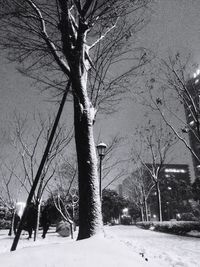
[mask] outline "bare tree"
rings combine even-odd
[[[148,206],[147,202],[151,192],[155,185],[154,184],[151,178],[149,180],[149,176],[147,171],[145,167],[140,163],[137,167],[136,170],[132,172],[131,176],[127,178],[123,181],[123,185],[124,191],[125,191],[128,198],[134,203],[135,203],[139,210],[140,210],[141,216],[142,221],[148,221]]]
[[[48,191],[50,194],[51,199],[53,199],[53,201],[54,205],[60,214],[63,220],[69,223],[70,224],[71,236],[73,239],[73,230],[76,229],[75,224],[75,209],[77,209],[79,202],[78,192],[77,175],[77,169],[74,159],[72,163],[68,160],[66,158],[62,157],[60,164],[57,169],[53,184],[48,186]],[[71,210],[71,215],[69,211],[69,210]]]
[[[11,141],[12,145],[17,152],[17,158],[20,158],[20,162],[18,159],[18,167],[14,169],[10,169],[11,174],[21,183],[21,185],[25,190],[28,195],[33,184],[36,173],[38,169],[40,156],[43,152],[45,148],[44,146],[49,138],[49,134],[52,124],[52,120],[50,116],[48,118],[45,122],[39,113],[39,115],[34,115],[32,126],[31,128],[27,117],[24,118],[19,115],[15,114],[14,126],[12,126]],[[47,186],[51,180],[54,176],[57,168],[59,157],[62,152],[70,142],[72,138],[72,132],[64,130],[64,124],[61,129],[60,125],[56,132],[54,140],[52,145],[49,151],[37,189],[34,195],[34,201],[37,212],[37,223],[34,236],[34,240],[36,240],[39,224],[40,208],[42,197],[45,191]]]
[[[145,86],[147,94],[141,94],[142,103],[148,106],[154,113],[159,115],[177,137],[185,146],[190,152],[196,165],[198,165],[200,161],[199,155],[197,147],[191,145],[190,140],[194,140],[198,144],[200,140],[199,109],[199,94],[198,90],[199,74],[196,73],[197,65],[191,63],[191,55],[179,52],[173,55],[170,54],[167,59],[163,59],[158,62],[156,67],[152,72]],[[195,78],[188,75],[192,71],[194,72]]]
[[[158,214],[159,221],[162,221],[162,212],[161,197],[159,184],[161,178],[160,174],[162,170],[163,165],[166,161],[172,147],[177,141],[177,140],[172,133],[168,127],[164,127],[161,122],[160,125],[155,125],[149,120],[147,125],[138,129],[136,135],[137,135],[140,146],[139,148],[134,148],[133,151],[134,159],[137,155],[138,160],[140,161],[144,168],[147,172],[150,178],[153,181],[156,191],[157,198]]]
[[[18,163],[16,160],[15,163],[6,161],[5,158],[3,162],[2,160],[0,171],[1,171],[1,175],[0,196],[0,202],[8,209],[12,216],[11,223],[10,232],[9,230],[9,235],[12,235],[13,231],[14,221],[16,210],[16,205],[23,190],[26,182],[26,177],[24,177],[23,181],[19,182],[15,175],[15,170]],[[12,189],[15,188],[15,190]]]
[[[115,1],[111,0],[107,1],[85,0],[72,1],[60,0],[51,2],[34,0],[10,0],[1,2],[2,9],[0,15],[1,22],[0,27],[1,39],[0,43],[4,49],[11,49],[10,58],[14,60],[24,62],[26,70],[34,72],[31,76],[39,76],[41,65],[50,75],[37,78],[48,86],[53,86],[60,89],[64,83],[70,78],[73,98],[74,111],[75,139],[78,163],[80,208],[79,213],[79,232],[78,239],[87,238],[97,233],[102,231],[102,224],[101,207],[98,189],[97,160],[93,135],[93,126],[96,114],[95,101],[99,95],[102,87],[104,90],[108,100],[113,98],[128,75],[134,72],[147,61],[144,54],[135,50],[135,59],[132,66],[121,73],[116,72],[113,79],[111,72],[111,67],[119,66],[119,61],[123,62],[127,59],[128,43],[128,38],[143,27],[146,21],[144,14],[147,6],[150,1],[146,0],[138,1],[123,1],[119,0]],[[100,68],[101,63],[96,59],[102,57],[108,64],[99,81],[98,70],[94,64],[98,62]],[[96,70],[92,79],[99,82],[97,87],[89,87],[88,82],[88,75],[91,69]],[[105,40],[106,40],[104,47],[97,46]],[[112,80],[106,85],[105,80]],[[94,96],[92,103],[89,96]],[[134,23],[129,20],[132,15]],[[100,53],[96,53],[95,49],[99,49]]]

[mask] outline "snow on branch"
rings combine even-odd
[[[95,41],[89,48],[90,49],[91,49],[95,46],[102,40],[105,38],[108,33],[116,27],[117,23],[119,18],[118,17],[114,25],[107,30],[104,34],[100,36],[100,38]]]

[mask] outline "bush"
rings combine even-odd
[[[130,225],[132,222],[131,216],[127,216],[123,215],[121,217],[121,224],[124,225]]]
[[[57,225],[56,228],[56,232],[63,237],[67,237],[70,236],[70,224],[68,222],[64,221],[60,221]]]
[[[168,221],[164,222],[139,222],[135,225],[144,229],[149,229],[161,232],[169,233],[171,234],[184,235],[189,232],[193,230],[195,230],[200,231],[200,222],[190,221]]]
[[[182,213],[181,216],[181,221],[198,221],[197,217],[195,217],[195,215],[193,213],[189,212],[187,213]]]
[[[4,220],[5,219],[0,219],[0,229],[9,229],[11,225],[10,221]]]

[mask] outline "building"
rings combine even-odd
[[[200,128],[199,124],[200,106],[200,70],[198,70],[194,75],[194,77],[188,81],[186,85],[186,89],[184,92],[184,106],[185,110],[186,120],[188,126],[185,130],[187,133],[188,131],[190,146],[198,158],[200,159],[200,142],[199,140],[200,136],[200,131],[199,133]],[[192,159],[193,163],[195,178],[200,178],[200,161],[193,155],[192,154]]]
[[[160,176],[162,176],[161,180],[165,178],[168,178],[169,181],[171,177],[172,179],[181,181],[180,180],[184,181],[188,184],[192,183],[191,182],[189,167],[187,164],[164,164],[161,170]],[[130,185],[130,180],[135,179],[136,179],[137,173],[137,171],[133,173],[132,176],[124,179],[120,185],[119,183],[117,190],[120,196],[127,198],[129,197]],[[144,175],[148,181],[151,179],[148,179],[149,174],[148,171],[144,171]],[[150,168],[151,166],[152,165],[147,163],[146,165]]]
[[[190,198],[190,193],[188,189],[191,183],[190,173],[189,170],[189,166],[185,164],[164,164],[161,170],[159,180],[161,195],[162,210],[163,220],[175,219],[180,214],[184,213],[184,210],[187,205]],[[142,196],[143,198],[142,190],[148,190],[153,183],[149,173],[145,167],[143,171],[137,171],[132,174],[132,176],[125,179],[122,182],[118,187],[120,189],[119,193],[122,197],[131,199],[134,201],[143,201]],[[148,216],[151,220],[155,219],[156,220],[158,216],[157,211],[157,194],[155,188],[156,187],[152,187],[147,200]],[[151,168],[151,164],[145,164],[150,168]],[[141,183],[137,189],[136,188],[141,180]]]

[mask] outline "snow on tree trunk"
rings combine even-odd
[[[97,158],[95,144],[93,135],[94,113],[94,109],[91,104],[87,95],[86,86],[87,80],[87,76],[78,76],[72,75],[76,78],[72,80],[72,86],[74,93],[74,114],[75,136],[76,149],[77,153],[78,169],[79,195],[79,227],[78,240],[90,237],[98,233],[103,231],[102,217],[101,210],[101,204],[99,192],[98,172],[97,163]]]
[[[75,101],[74,109],[75,121],[75,135],[78,165],[79,194],[79,230],[78,239],[82,239],[87,238],[99,232],[102,228],[102,223],[101,206],[99,192],[99,188],[97,166],[97,159],[94,140],[93,135],[93,126],[90,122],[90,111],[89,109],[82,112],[80,111],[79,104]]]

